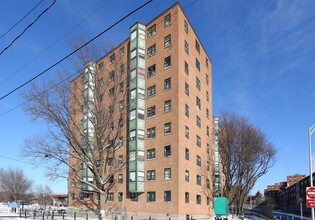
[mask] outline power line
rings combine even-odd
[[[46,90],[34,97],[33,98],[26,101],[5,112],[1,114],[0,113],[0,118],[5,115],[9,113],[31,101],[36,98],[36,97],[41,95],[47,92],[51,89],[57,86],[67,80],[84,70],[85,69],[82,69],[80,70],[75,73],[64,79],[58,83],[55,84]],[[183,7],[183,9],[187,8],[194,4],[198,1],[200,0],[194,0],[194,1],[187,5]],[[180,11],[178,11],[173,14],[176,14]],[[97,8],[96,12],[98,10]],[[1,82],[0,84],[1,86]]]
[[[16,106],[1,114],[0,113],[0,118],[5,115],[18,108],[24,105],[33,100],[37,97],[42,95],[52,89],[69,79],[79,73],[85,69],[82,69],[77,72],[73,74],[72,74],[64,79],[53,85],[47,89],[33,97],[34,98],[29,99],[26,101]]]
[[[53,0],[52,4],[45,9],[42,13],[38,15],[36,19],[25,28],[13,41],[0,52],[0,56],[8,49],[13,45],[15,41],[19,39],[26,31],[38,21],[40,17],[44,14],[55,4],[56,0]]]
[[[101,5],[95,10],[85,18],[81,21],[66,32],[51,44],[45,49],[26,63],[21,67],[17,70],[11,74],[6,78],[0,82],[0,86],[1,85],[7,81],[11,78],[17,73],[19,72],[35,60],[39,57],[45,52],[48,50],[58,42],[66,36],[76,28],[79,26],[93,15],[107,4],[110,0],[108,0]]]
[[[19,20],[8,30],[0,36],[0,40],[1,39],[7,34],[14,28],[23,20],[35,9],[45,0],[41,0],[38,4],[33,7],[30,11]]]
[[[18,90],[31,82],[48,71],[62,62],[80,50],[108,31],[124,20],[128,17],[142,8],[153,1],[154,0],[150,0],[148,1],[137,8],[119,20],[103,31],[78,48],[67,55],[60,60],[55,63],[34,77],[17,87],[1,97],[0,96],[0,100],[2,100],[5,98]]]
[[[48,168],[50,167],[46,166],[40,164],[36,164],[28,162],[21,160],[17,160],[19,159],[12,158],[5,156],[0,155],[0,158],[4,158],[10,160],[23,163],[35,166],[43,167]]]

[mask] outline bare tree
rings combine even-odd
[[[126,100],[128,88],[126,86],[127,72],[124,68],[127,61],[126,56],[120,58],[115,51],[110,52],[106,60],[111,59],[111,65],[106,66],[96,60],[88,60],[99,56],[95,54],[98,50],[94,48],[86,48],[78,53],[76,65],[84,62],[84,68],[80,70],[81,74],[72,81],[71,77],[64,81],[67,75],[71,75],[71,68],[64,68],[58,79],[52,80],[47,80],[41,84],[32,84],[31,88],[23,94],[23,98],[28,101],[24,108],[25,112],[31,115],[34,120],[46,123],[47,132],[26,140],[22,150],[22,156],[42,161],[49,161],[53,163],[48,169],[48,174],[52,179],[61,178],[69,178],[70,194],[78,194],[82,189],[88,201],[83,204],[90,208],[104,210],[111,208],[106,206],[108,192],[114,187],[116,174],[124,169],[125,162],[118,157],[117,152],[124,152],[127,148],[121,148],[125,142],[126,125]],[[80,202],[79,196],[75,196],[76,201]]]
[[[40,205],[45,211],[48,205],[53,205],[53,192],[50,187],[51,186],[45,185],[37,185],[35,189],[35,193],[36,199],[39,205]]]
[[[5,198],[2,198],[8,201],[22,202],[26,200],[31,189],[33,182],[25,176],[23,170],[19,169],[8,168],[7,170],[4,169],[0,169],[0,190]]]
[[[248,194],[255,184],[258,179],[265,174],[272,167],[275,160],[276,150],[272,143],[270,143],[266,136],[261,130],[250,124],[245,117],[240,116],[226,112],[224,112],[221,117],[219,140],[219,149],[222,165],[222,171],[224,176],[223,195],[229,197],[229,204],[236,206],[239,213],[242,213],[243,205]]]

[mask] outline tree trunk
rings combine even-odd
[[[102,218],[105,218],[106,214],[105,206],[106,200],[106,194],[104,193],[100,193],[100,198],[99,202],[100,214]]]

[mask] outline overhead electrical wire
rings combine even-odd
[[[17,70],[11,74],[3,80],[0,82],[0,86],[11,78],[16,74],[19,72],[35,60],[43,54],[58,42],[62,39],[79,26],[93,15],[107,4],[110,0],[108,0],[102,4],[85,18],[78,23],[66,32],[41,52],[26,63]]]
[[[7,97],[15,92],[28,84],[37,78],[53,68],[83,48],[108,31],[124,20],[128,17],[142,8],[153,1],[154,0],[150,0],[148,1],[132,11],[126,15],[122,18],[117,21],[109,27],[104,30],[88,41],[75,50],[70,53],[64,57],[47,68],[43,71],[27,81],[23,83],[19,86],[2,96],[0,97],[0,101]]]
[[[34,10],[45,0],[42,0],[37,4],[26,14],[19,20],[10,28],[0,36],[0,40],[1,39],[6,35],[14,28],[23,20]]]
[[[0,114],[0,118],[1,117],[20,107],[33,100],[37,97],[44,94],[45,93],[59,85],[72,77],[76,75],[85,69],[82,69],[78,71],[79,72],[74,73],[67,77],[55,84],[48,88],[42,92],[31,98],[9,110],[5,112]]]
[[[50,167],[44,165],[38,164],[36,164],[32,163],[17,159],[12,158],[5,156],[0,155],[0,158],[4,158],[10,160],[23,163],[35,166],[43,167],[48,168]]]
[[[1,114],[0,113],[0,117],[1,117],[20,107],[31,101],[37,97],[38,96],[43,94],[47,92],[51,89],[55,87],[72,77],[84,70],[84,69],[81,70],[71,75],[59,82],[55,84],[41,93],[31,99],[26,101],[15,107]],[[200,0],[194,0],[194,1],[182,8],[184,9],[189,7],[194,4],[198,1]],[[178,13],[179,12],[175,12],[174,14]]]
[[[14,42],[18,40],[26,31],[38,21],[40,17],[44,14],[55,4],[56,0],[52,0],[54,1],[43,11],[38,15],[36,19],[25,28],[17,37],[13,39],[14,40],[0,52],[0,56],[8,49],[14,44]]]

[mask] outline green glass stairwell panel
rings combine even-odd
[[[138,150],[143,150],[144,152],[145,148],[145,142],[141,140],[138,140],[137,142],[137,146]]]
[[[129,141],[129,147],[128,148],[130,151],[135,150],[136,150],[136,140],[132,140],[134,141]]]
[[[129,171],[136,171],[136,161],[130,161],[129,164]]]
[[[144,192],[145,188],[145,186],[144,182],[137,182],[137,191],[140,192]]]

